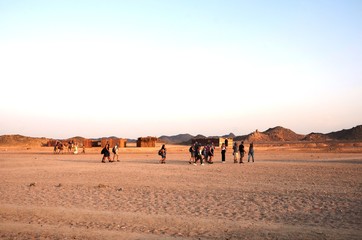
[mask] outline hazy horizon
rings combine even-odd
[[[326,133],[354,127],[362,123],[362,2],[357,0],[337,1],[205,1],[201,0],[191,1],[66,1],[0,1],[0,79],[2,92],[0,96],[0,135],[17,134],[34,137],[65,138],[80,136],[88,138],[111,136],[135,139],[142,136],[156,136],[188,133],[192,135],[202,134],[207,136],[228,134],[243,135],[277,126],[282,126],[300,134],[315,132]]]
[[[275,126],[264,130],[256,129],[255,130],[248,133],[242,134],[236,134],[232,132],[222,134],[218,135],[206,135],[202,133],[192,134],[186,132],[184,133],[177,133],[170,135],[160,134],[162,135],[154,135],[150,137],[158,137],[157,138],[165,136],[166,137],[170,137],[180,135],[184,135],[188,134],[192,136],[202,135],[206,137],[221,136],[229,135],[230,134],[234,134],[236,137],[248,135],[253,133],[257,130],[260,132],[264,132],[270,129],[270,128],[281,127],[285,128],[282,126]],[[136,140],[140,137],[149,137],[151,136],[149,135],[141,135],[137,137],[133,138],[126,137],[113,135],[104,136],[100,136],[86,137],[79,135],[73,135],[71,136],[58,138],[45,136],[35,136],[23,135],[21,136],[39,138],[60,139],[67,139],[77,137],[81,137],[91,139],[107,138],[111,137],[115,137],[119,138]],[[325,133],[313,131],[308,133],[299,133],[292,130],[294,129],[288,129],[298,134],[305,135],[313,133],[317,133],[326,134],[343,130],[348,130],[361,125],[362,124],[345,129],[342,129],[334,130],[330,132],[325,132]],[[20,134],[14,133],[12,134],[6,134],[0,135],[0,136],[7,135],[22,135]]]

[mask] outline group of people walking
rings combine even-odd
[[[118,152],[119,148],[117,144],[112,148],[113,158],[113,160],[111,160],[110,155],[111,157],[110,148],[110,144],[108,143],[106,143],[105,147],[102,149],[101,154],[103,154],[103,157],[101,162],[103,163],[107,162],[104,160],[108,159],[109,162],[113,162],[117,161],[118,162],[120,161],[119,158]]]
[[[214,155],[215,147],[213,143],[203,146],[197,142],[195,142],[189,149],[190,154],[190,158],[189,163],[192,164],[192,162],[195,166],[200,159],[201,166],[202,165],[204,165],[204,162],[211,164],[213,163],[213,159]],[[238,146],[237,142],[234,142],[233,147],[233,151],[234,163],[238,163],[238,159],[240,164],[243,163],[243,159],[246,153],[243,140]],[[227,144],[224,142],[221,146],[221,162],[225,164],[226,158]],[[250,162],[250,158],[254,163],[254,146],[253,142],[251,142],[249,147],[248,154],[248,162]],[[240,159],[239,156],[239,152],[240,154]]]
[[[245,150],[244,143],[242,140],[240,144],[238,147],[237,142],[234,143],[233,148],[234,163],[238,163],[238,156],[240,152],[239,164],[240,162],[240,164],[244,163],[243,160],[244,157],[246,152]],[[248,155],[248,162],[250,162],[250,157],[253,163],[254,161],[254,145],[252,141],[249,146]]]
[[[190,155],[189,164],[197,165],[198,161],[202,166],[204,163],[213,164],[214,153],[215,151],[215,147],[213,143],[209,144],[203,145],[197,142],[193,143],[189,149]],[[101,154],[103,155],[101,163],[105,163],[107,159],[109,162],[120,161],[118,153],[119,148],[117,144],[112,148],[113,158],[111,161],[110,143],[106,143],[105,147],[102,149]],[[244,142],[242,141],[239,146],[235,141],[232,148],[233,151],[234,163],[238,163],[242,164],[246,151],[245,152]],[[159,162],[162,164],[166,164],[166,155],[167,151],[164,143],[161,148],[158,152],[158,154],[161,158]],[[226,158],[227,145],[224,143],[222,143],[221,148],[221,162],[225,164]],[[254,146],[252,141],[249,146],[248,155],[248,162],[250,162],[250,157],[253,163],[254,161]],[[240,158],[238,157],[240,153]]]
[[[190,158],[189,163],[192,164],[197,165],[197,162],[200,161],[200,165],[204,165],[204,161],[205,162],[209,164],[213,164],[214,151],[215,149],[214,144],[208,144],[203,146],[197,142],[195,142],[189,149],[190,154]]]

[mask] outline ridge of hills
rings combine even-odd
[[[362,138],[362,125],[359,125],[350,129],[345,130],[345,129],[340,131],[328,133],[327,136],[332,139],[349,140],[361,140]]]
[[[48,142],[46,141],[50,140],[46,138],[37,138],[24,136],[17,134],[13,135],[4,135],[0,136],[0,146],[14,146],[18,145],[31,146],[42,146]]]
[[[241,141],[241,140],[249,142],[253,141],[258,142],[282,142],[305,141],[317,142],[338,140],[349,141],[362,141],[362,125],[359,125],[350,129],[345,129],[325,134],[321,133],[311,133],[306,135],[298,134],[291,130],[280,126],[270,128],[263,132],[257,130],[247,135],[235,136],[232,132],[231,134],[220,136],[225,138],[232,138],[236,141]],[[0,135],[0,146],[20,146],[18,145],[27,146],[45,146],[49,140],[53,140],[54,139],[42,137],[42,138],[29,137],[17,134],[13,135]],[[200,134],[195,136],[188,134],[180,134],[172,136],[167,136],[163,135],[158,138],[158,142],[163,142],[169,144],[190,144],[193,138],[206,138],[206,136]],[[63,140],[74,139],[79,142],[80,142],[86,138],[78,136]],[[135,142],[135,139],[126,139],[130,142]],[[220,137],[218,136],[212,136],[215,137]]]
[[[259,141],[263,142],[282,141],[298,141],[303,139],[304,135],[298,134],[289,129],[281,127],[282,126],[278,126],[276,127],[267,129],[266,131],[262,132],[260,132],[257,130],[254,132],[247,135],[236,137],[235,140],[240,141],[242,140],[250,142],[255,141],[255,142]]]
[[[362,141],[362,124],[352,128],[325,134],[321,133],[311,133],[306,135],[298,134],[291,130],[280,126],[270,128],[263,132],[257,130],[247,135],[236,136],[232,133],[220,137],[231,138],[232,138],[236,141],[245,141],[249,142],[253,141],[258,142],[274,142],[278,141],[282,142],[299,141],[318,141],[347,140]],[[171,136],[163,136],[159,137],[159,141],[171,144],[190,144],[193,137],[194,138],[206,138],[206,136],[200,134],[195,136],[188,134],[190,137],[186,142],[184,138],[179,138],[179,135]],[[218,137],[220,136],[209,136],[212,137]]]
[[[179,135],[169,136],[164,136],[166,135],[161,136],[158,138],[160,142],[161,141],[167,143],[181,143],[186,142],[195,137],[189,134],[177,134]]]

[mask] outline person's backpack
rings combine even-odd
[[[104,154],[105,153],[105,149],[104,147],[101,151],[101,154]]]
[[[192,146],[190,146],[189,151],[191,154],[193,151],[193,150]]]
[[[162,149],[161,148],[158,152],[158,156],[159,154],[161,157],[162,153]]]
[[[116,153],[116,148],[114,147],[113,146],[112,151],[115,155]]]

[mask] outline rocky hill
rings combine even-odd
[[[362,140],[362,125],[359,125],[350,129],[344,129],[340,131],[334,132],[333,132],[326,134],[327,137],[332,139],[341,140]]]
[[[311,133],[305,136],[302,140],[309,141],[320,141],[318,142],[326,141],[341,140],[345,140],[362,141],[362,125],[357,126],[350,129],[345,129],[338,131],[325,134],[319,133]]]
[[[164,135],[158,138],[160,142],[162,142],[170,144],[174,144],[186,142],[193,138],[193,136],[189,134],[177,134],[179,135],[171,136],[166,136]]]
[[[289,129],[281,127],[282,126],[276,126],[278,127],[270,128],[264,132],[260,132],[257,130],[254,132],[247,135],[241,136],[236,137],[235,140],[239,141],[242,140],[250,142],[252,141],[257,142],[262,142],[283,141],[298,141],[303,139],[305,135],[298,134]]]
[[[45,138],[36,138],[19,135],[4,135],[0,136],[0,146],[16,146],[18,145],[30,147],[38,147],[46,145],[49,139]]]
[[[233,138],[233,139],[237,136],[235,134],[231,133],[230,133],[226,135],[221,136],[224,138]]]
[[[281,127],[282,126],[276,126],[278,127],[270,128],[264,132],[265,134],[269,136],[269,141],[297,141],[302,139],[303,137],[304,139],[304,135],[298,134],[289,129]]]
[[[321,142],[329,140],[326,134],[318,133],[312,133],[308,134],[301,140],[306,141]]]

